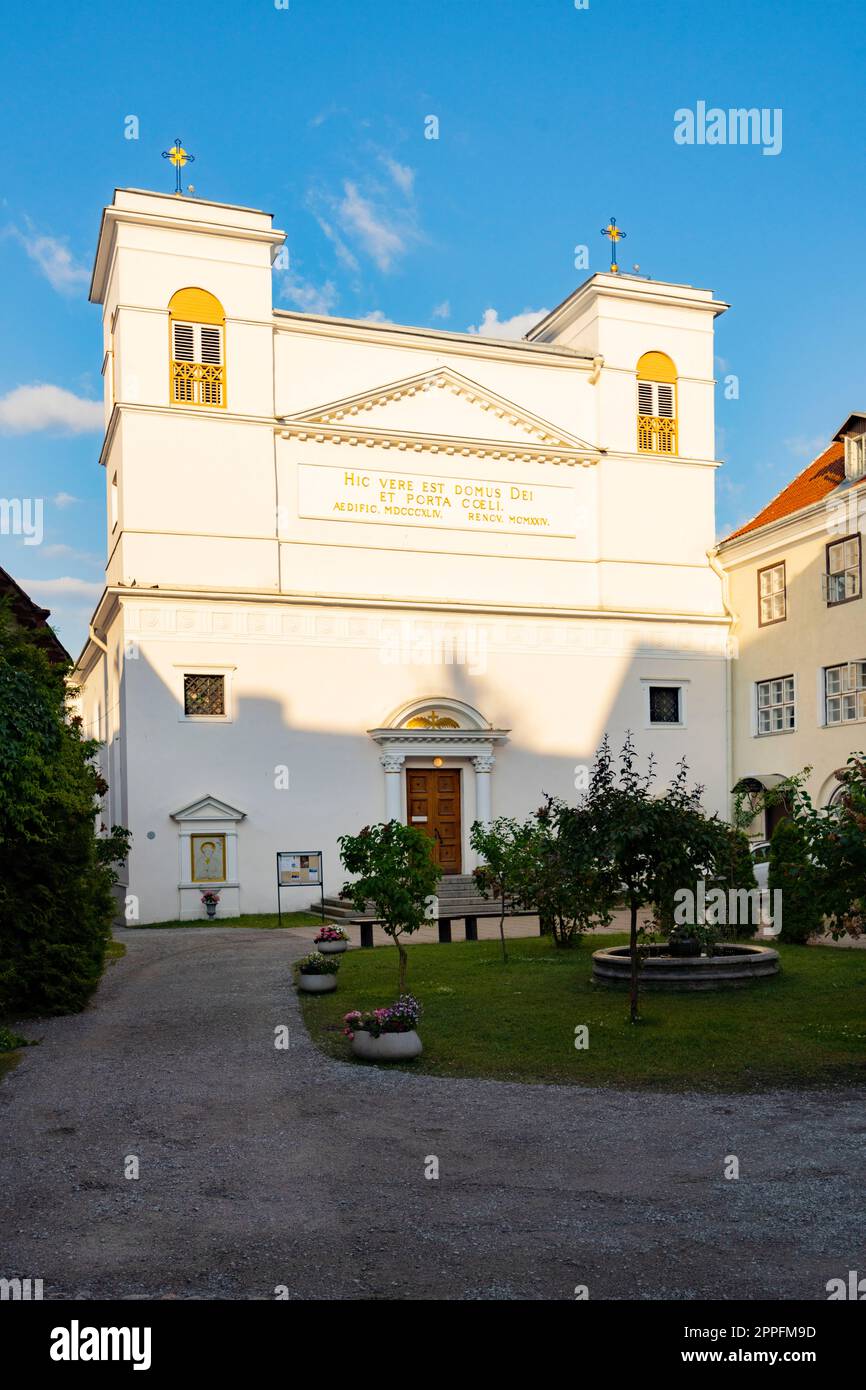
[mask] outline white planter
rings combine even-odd
[[[337,986],[337,974],[306,974],[299,972],[298,977],[298,986],[300,990],[313,993],[328,992],[335,990]]]
[[[376,1038],[366,1031],[360,1030],[355,1033],[351,1043],[351,1049],[355,1055],[366,1060],[377,1061],[397,1061],[409,1059],[419,1056],[423,1050],[419,1035],[414,1030],[402,1033],[385,1033]]]
[[[314,943],[314,948],[323,954],[338,954],[346,951],[349,942],[343,941],[333,941],[331,942],[318,942]]]

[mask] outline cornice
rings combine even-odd
[[[481,600],[460,601],[439,597],[415,597],[400,599],[382,595],[360,596],[351,594],[311,592],[288,590],[262,592],[258,590],[224,590],[209,588],[112,585],[107,589],[104,598],[139,601],[205,601],[209,603],[258,603],[272,605],[301,606],[374,610],[386,612],[438,612],[497,616],[566,619],[617,620],[658,624],[681,623],[689,625],[727,627],[731,620],[726,613],[705,614],[673,610],[656,610],[591,608],[557,605],[487,603]]]
[[[283,439],[296,438],[302,442],[328,443],[370,447],[393,448],[398,452],[430,453],[466,457],[488,457],[497,460],[591,466],[600,462],[600,451],[587,451],[499,441],[421,434],[398,430],[387,431],[350,425],[334,426],[319,430],[305,422],[287,422],[276,427]]]

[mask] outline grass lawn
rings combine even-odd
[[[640,1025],[629,1025],[627,994],[590,984],[592,950],[628,942],[625,936],[586,937],[573,951],[559,951],[545,938],[509,940],[509,965],[502,965],[499,942],[410,945],[407,987],[425,1006],[420,1029],[425,1054],[405,1068],[434,1075],[487,1077],[505,1080],[667,1090],[740,1091],[866,1081],[866,952],[820,947],[779,946],[782,974],[753,985],[716,992],[642,995]],[[388,947],[344,954],[336,993],[320,996],[300,995],[305,1021],[316,1044],[331,1056],[352,1060],[347,1041],[338,1031],[347,1010],[389,1004],[396,997],[397,951]],[[574,1048],[575,1027],[589,1026],[589,1049]]]
[[[270,914],[247,914],[232,918],[221,917],[211,920],[205,917],[189,920],[170,920],[154,923],[145,924],[143,929],[151,930],[156,929],[219,927],[240,927],[266,929],[277,929],[279,925],[278,913]],[[302,911],[282,913],[282,925],[284,929],[293,927],[320,926],[322,921],[321,914]],[[125,924],[128,929],[137,930],[135,924]]]

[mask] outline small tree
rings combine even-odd
[[[475,822],[471,828],[470,840],[473,850],[484,860],[474,871],[475,882],[484,896],[497,899],[500,906],[499,928],[503,961],[506,965],[508,960],[504,927],[504,921],[509,902],[516,899],[523,877],[531,830],[511,818],[500,817],[489,824]]]
[[[847,933],[858,937],[866,926],[866,754],[857,751],[849,756],[845,768],[837,775],[841,785],[841,793],[830,806],[815,808],[807,794],[802,791],[791,806],[790,816],[802,833],[804,855],[811,867],[805,872],[813,882],[822,915],[826,918],[825,930],[835,939]],[[787,902],[783,898],[784,916],[787,917]]]
[[[441,870],[433,863],[431,838],[418,829],[394,820],[365,827],[355,836],[346,835],[339,839],[342,864],[347,872],[357,877],[343,886],[342,895],[352,900],[356,910],[362,913],[370,902],[387,934],[394,940],[399,954],[399,995],[405,992],[407,957],[400,937],[416,932],[429,916],[429,905],[435,898]]]
[[[589,814],[585,807],[573,807],[549,795],[542,806],[524,826],[516,878],[518,900],[536,909],[541,921],[549,923],[556,947],[563,949],[573,948],[579,935],[588,930],[606,925],[611,919],[611,906],[616,885],[610,867],[600,855]]]
[[[724,886],[737,892],[754,893],[757,887],[748,838],[744,831],[735,825],[721,825],[722,834],[717,865],[717,870]],[[749,920],[749,913],[744,913],[743,919],[729,924],[730,934],[736,937],[750,937],[754,935],[756,923]]]
[[[781,892],[782,924],[778,939],[784,943],[805,944],[813,934],[822,932],[823,926],[823,914],[820,904],[819,870],[810,857],[808,841],[803,826],[795,819],[787,818],[779,822],[773,835],[770,848],[768,885],[771,893]]]

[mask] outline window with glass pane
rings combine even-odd
[[[225,676],[208,674],[189,674],[184,676],[184,710],[187,717],[225,715],[224,685]]]
[[[783,562],[777,565],[759,571],[759,589],[760,621],[762,625],[783,620],[786,616],[785,566]]]
[[[866,661],[856,661],[825,669],[825,715],[827,724],[831,724],[866,719]]]
[[[827,553],[827,569],[826,584],[828,604],[841,603],[859,596],[861,588],[861,539],[859,535],[854,537],[850,537],[829,546]]]
[[[681,722],[680,709],[680,687],[673,687],[651,686],[649,692],[650,714],[650,723],[655,724],[672,723],[677,724]]]
[[[795,729],[795,691],[793,675],[757,683],[757,730],[759,734],[777,733]]]

